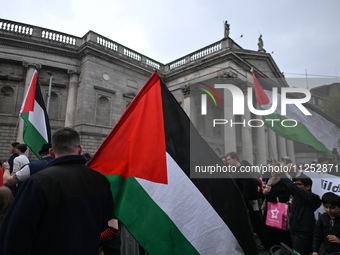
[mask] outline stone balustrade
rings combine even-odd
[[[85,42],[92,42],[106,49],[111,50],[113,54],[119,54],[120,57],[129,59],[138,62],[143,66],[152,69],[156,69],[162,72],[167,72],[182,67],[186,66],[186,65],[202,59],[222,50],[230,49],[229,45],[226,41],[231,39],[222,39],[222,40],[212,44],[171,62],[165,65],[157,61],[151,59],[128,48],[120,44],[102,36],[92,31],[90,31],[85,35],[82,38],[44,28],[39,27],[26,24],[3,19],[0,19],[0,34],[11,34],[11,36],[28,36],[32,39],[38,42],[40,41],[47,42],[54,46],[54,44],[62,45],[73,48],[76,50],[82,46]]]
[[[114,42],[110,40],[108,40],[102,37],[98,36],[97,37],[97,43],[105,47],[114,51],[118,51],[118,45]]]
[[[138,61],[141,61],[142,57],[141,59],[141,55],[135,52],[128,49],[124,48],[124,55],[130,58],[134,59]]]
[[[33,26],[16,22],[0,19],[0,31],[5,31],[20,34],[28,35],[32,35],[33,33]]]
[[[200,59],[213,54],[222,50],[224,50],[230,47],[226,47],[227,43],[223,44],[222,40],[217,42],[198,50],[183,57],[167,64],[164,69],[167,70],[172,70],[186,65],[192,63],[196,61],[200,61]]]
[[[76,45],[76,37],[68,36],[70,35],[60,33],[58,32],[46,30],[45,29],[41,31],[41,37],[45,39],[54,41],[66,44],[75,45]]]
[[[190,61],[194,61],[205,56],[209,55],[222,49],[222,43],[220,42],[216,42],[218,43],[215,43],[206,47],[195,52],[190,55]]]

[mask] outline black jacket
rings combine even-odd
[[[320,197],[310,191],[306,191],[298,187],[295,183],[288,179],[282,176],[281,181],[283,183],[293,196],[293,200],[290,206],[290,216],[289,220],[291,232],[302,233],[312,236],[314,231],[315,225],[315,219],[314,212],[320,207],[321,203]]]
[[[277,198],[280,200],[278,201],[282,203],[286,203],[288,202],[290,197],[290,193],[281,181],[279,181],[279,182],[272,186],[270,191],[265,197],[267,202],[277,202]]]
[[[321,244],[324,243],[325,250],[327,253],[336,252],[340,252],[340,244],[329,242],[327,236],[330,235],[334,235],[339,238],[340,238],[340,216],[335,219],[333,227],[332,226],[330,222],[331,218],[330,217],[327,213],[323,213],[319,218],[319,220],[317,221],[314,233],[313,244],[313,252],[318,252]]]
[[[101,231],[112,217],[113,213],[113,200],[108,180],[99,173],[85,166],[86,159],[80,155],[70,155],[57,158],[49,162],[46,169],[35,174],[21,184],[16,198],[7,213],[0,230],[0,254],[31,254],[38,255],[48,254],[52,255],[67,254],[98,254],[99,248],[99,239]]]

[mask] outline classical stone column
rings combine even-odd
[[[244,113],[245,127],[242,127],[242,158],[243,160],[247,160],[250,164],[253,164],[254,157],[253,156],[253,149],[252,136],[252,132],[251,127],[248,126],[248,122],[251,118],[251,114],[248,107],[247,100],[244,100],[244,107],[245,111]],[[243,91],[245,98],[247,98],[247,92],[245,92]]]
[[[286,141],[286,139],[280,136],[277,136],[278,146],[278,156],[277,160],[280,161],[281,161],[281,157],[287,156]]]
[[[22,65],[27,68],[27,71],[25,80],[24,95],[21,101],[22,103],[23,101],[23,100],[26,96],[28,89],[29,86],[31,82],[34,71],[37,70],[41,69],[41,64],[34,63],[23,61]],[[23,131],[24,121],[20,118],[17,136],[17,142],[21,143],[25,142],[23,140]]]
[[[186,84],[181,86],[181,90],[182,92],[184,97],[183,102],[183,108],[186,114],[190,117],[190,85]]]
[[[68,94],[66,109],[65,126],[66,127],[74,127],[75,121],[76,106],[77,98],[78,81],[79,75],[79,71],[73,70],[69,70],[67,71],[70,76]]]
[[[286,140],[287,153],[288,155],[291,159],[293,163],[297,163],[295,161],[295,157],[294,142],[290,140]]]
[[[230,91],[226,89],[224,89],[224,94],[223,92],[224,100],[224,118],[229,122],[223,127],[224,129],[224,138],[225,150],[225,154],[232,151],[237,152],[236,141],[236,130],[234,126],[232,128],[230,125],[231,120],[234,124],[235,122],[235,118],[233,114],[233,106],[232,104],[233,100],[232,95]]]
[[[277,146],[276,133],[269,128],[268,129],[268,150],[270,159],[274,159],[272,158],[278,159],[278,151]]]
[[[257,160],[256,164],[258,165],[263,164],[261,165],[266,165],[267,163],[267,153],[266,138],[265,127],[263,126],[261,127],[253,127],[255,128],[256,140],[257,158]],[[262,119],[261,116],[257,116],[257,119]]]
[[[183,108],[185,112],[188,116],[195,127],[197,127],[197,112],[196,101],[194,95],[193,96],[194,92],[190,87],[190,84],[186,84],[181,86],[181,90],[184,96],[183,103]]]

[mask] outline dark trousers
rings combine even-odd
[[[260,240],[262,246],[264,243],[264,239],[263,226],[264,228],[262,212],[260,211],[254,211],[252,207],[249,207],[249,214],[250,220],[252,224],[253,228],[253,231],[257,233]]]
[[[299,254],[304,255],[309,255],[312,251],[313,235],[311,234],[303,233],[291,232],[291,238],[293,246],[293,249],[297,251]]]
[[[104,253],[104,255],[120,255],[120,251],[116,249],[114,249],[107,247],[102,247],[102,249]]]

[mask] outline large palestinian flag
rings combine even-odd
[[[280,88],[278,88],[278,101],[276,110],[271,114],[262,116],[264,123],[270,127],[277,134],[287,139],[309,145],[316,149],[316,150],[325,152],[329,155],[332,155],[332,150],[334,145],[340,137],[340,123],[333,118],[307,102],[302,105],[312,114],[310,115],[305,115],[295,104],[288,104],[286,108],[286,115],[281,115],[281,101]],[[253,71],[254,88],[258,104],[260,108],[266,110],[271,108],[273,99],[272,90],[276,86],[267,79],[256,77]],[[281,125],[281,122],[287,119],[292,119],[296,121],[297,125],[293,127],[289,127]],[[287,94],[287,98],[298,98],[291,94]],[[280,121],[271,122],[270,119],[275,119]]]
[[[187,116],[168,89],[155,72],[135,98],[111,132],[100,147],[88,165],[106,176],[110,182],[113,196],[116,216],[145,250],[152,255],[168,254],[172,255],[181,254],[185,255],[198,254],[258,254],[248,215],[241,195],[233,179],[190,179],[190,137],[201,141],[197,145],[191,159],[204,158],[213,165],[221,164],[221,160],[204,141],[197,132],[189,131],[191,123]]]
[[[40,151],[43,144],[50,143],[51,135],[49,121],[46,109],[44,103],[38,80],[38,74],[36,70],[35,70],[25,98],[24,99],[20,112],[20,116],[24,121],[23,135],[23,139],[25,143],[40,160],[39,150]]]

